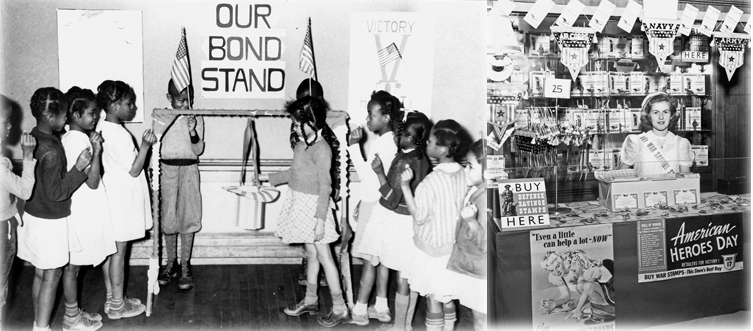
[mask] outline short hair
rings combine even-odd
[[[121,81],[106,80],[100,84],[97,89],[97,99],[98,105],[108,112],[111,104],[115,103],[127,98],[135,99],[136,97],[134,90],[126,83]]]
[[[437,146],[448,147],[447,156],[453,158],[455,162],[461,163],[466,156],[472,141],[470,134],[458,123],[455,120],[449,119],[439,121],[435,124],[433,130],[437,140]]]
[[[308,96],[324,98],[324,94],[322,85],[317,81],[312,78],[307,78],[302,81],[299,85],[296,92],[296,99],[299,99]]]
[[[64,94],[59,89],[52,87],[44,87],[36,90],[30,100],[30,106],[32,114],[35,118],[39,119],[43,116],[51,117],[53,116],[57,116],[63,113],[67,113],[67,102]]]
[[[168,93],[172,96],[179,96],[184,90],[188,89],[189,91],[189,97],[193,98],[193,93],[194,91],[193,86],[189,84],[187,87],[180,91],[177,90],[177,85],[176,87],[172,78],[171,78],[168,83]]]
[[[676,126],[679,120],[679,116],[676,116],[677,112],[677,104],[676,99],[664,92],[659,92],[648,95],[644,98],[642,105],[639,128],[643,132],[651,131],[653,127],[650,120],[650,113],[654,104],[661,102],[668,102],[670,107],[670,120],[668,129],[673,132],[676,130]]]

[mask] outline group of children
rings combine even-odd
[[[483,177],[484,152],[482,140],[473,142],[469,133],[454,120],[442,120],[434,124],[422,113],[415,111],[406,113],[398,99],[385,91],[373,92],[367,107],[366,127],[378,137],[370,143],[368,152],[362,153],[363,128],[351,130],[348,150],[360,180],[361,200],[357,208],[357,220],[352,255],[364,260],[357,302],[350,311],[345,304],[336,266],[329,245],[339,238],[333,212],[335,208],[333,193],[339,182],[336,156],[340,147],[325,120],[329,106],[321,96],[308,95],[287,104],[286,108],[291,117],[291,146],[295,152],[290,170],[268,176],[271,184],[288,183],[290,190],[284,200],[277,232],[285,243],[304,243],[308,261],[305,298],[284,312],[291,316],[319,313],[317,290],[320,264],[324,271],[333,300],[333,310],[317,319],[320,325],[331,328],[343,322],[366,326],[372,317],[397,330],[411,330],[415,306],[419,295],[427,297],[426,325],[428,330],[452,330],[456,319],[454,300],[472,309],[475,329],[486,329],[486,228],[485,183]],[[391,269],[396,271],[399,279],[393,318],[387,303],[388,276]],[[376,301],[373,307],[368,305],[372,288],[376,282]]]
[[[123,126],[123,122],[133,119],[136,111],[134,90],[125,82],[108,80],[100,84],[96,93],[74,86],[65,93],[53,87],[39,88],[31,97],[30,107],[37,124],[30,133],[23,132],[21,142],[24,166],[21,178],[13,174],[11,161],[4,157],[0,158],[0,216],[6,236],[2,237],[3,254],[0,272],[2,287],[0,304],[4,304],[7,291],[7,278],[15,254],[35,267],[32,294],[34,309],[34,330],[48,330],[59,282],[62,277],[65,312],[63,330],[96,330],[102,327],[102,315],[84,312],[78,304],[78,272],[82,265],[102,266],[106,295],[104,310],[110,320],[139,316],[146,308],[139,299],[126,297],[124,292],[125,264],[128,242],[143,238],[153,224],[149,190],[143,170],[150,148],[158,139],[151,130],[146,130],[139,145],[134,145],[134,137]],[[9,108],[3,105],[0,119],[3,123],[0,138],[4,144],[11,131]],[[196,119],[184,121],[185,130],[173,129],[184,133],[196,145]],[[179,105],[180,93],[174,93],[174,86],[167,96],[173,106]],[[22,218],[16,208],[16,198],[26,200]],[[181,288],[187,283],[193,287],[189,270],[187,282],[181,277]],[[203,143],[193,156],[194,161],[203,148]]]

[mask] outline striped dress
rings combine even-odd
[[[465,195],[468,189],[463,169],[458,163],[441,163],[435,167],[431,173],[417,187],[415,195],[416,210],[414,215],[414,244],[412,269],[408,272],[411,289],[416,291],[423,295],[433,294],[438,301],[447,302],[454,299],[451,282],[453,278],[447,266],[455,239],[455,233]]]

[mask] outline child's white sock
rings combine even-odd
[[[49,326],[45,327],[38,327],[36,324],[36,322],[34,322],[33,327],[33,331],[46,331],[50,330],[50,328]]]
[[[352,313],[358,315],[365,315],[367,312],[367,305],[366,303],[356,302],[352,310]]]
[[[375,305],[374,306],[377,311],[382,312],[389,311],[389,309],[387,303],[387,298],[385,297],[381,297],[377,296],[376,299]]]

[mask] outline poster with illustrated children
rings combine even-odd
[[[613,330],[615,322],[615,291],[614,276],[613,229],[611,224],[596,225],[530,231],[532,308],[533,330]]]
[[[638,283],[670,280],[676,278],[734,271],[743,270],[743,257],[742,240],[743,226],[741,218],[688,218],[638,221]]]

